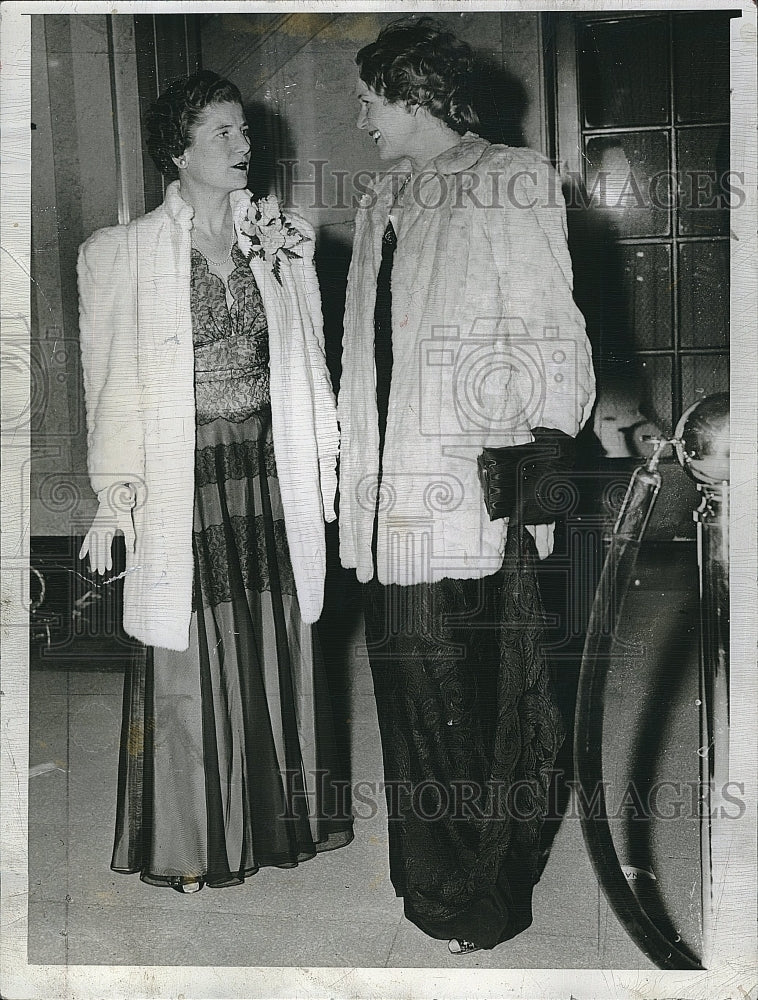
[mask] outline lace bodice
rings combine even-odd
[[[191,252],[191,307],[195,365],[195,388],[197,419],[199,423],[207,423],[219,417],[238,422],[246,419],[270,404],[268,329],[261,295],[252,273],[241,251],[235,244],[231,255],[235,266],[229,277],[229,290],[233,300],[230,308],[227,303],[223,280],[210,270],[204,255],[194,248]]]

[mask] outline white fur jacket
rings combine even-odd
[[[133,512],[136,535],[135,552],[127,554],[127,571],[124,583],[124,629],[146,644],[180,650],[188,648],[191,611],[195,428],[194,363],[190,300],[190,264],[193,209],[180,197],[178,181],[169,186],[162,206],[131,223],[97,231],[80,249],[78,267],[80,306],[80,336],[88,428],[88,464],[92,487],[97,493],[131,483],[138,498]],[[262,294],[269,331],[273,440],[287,534],[301,614],[305,622],[317,621],[322,609],[325,568],[324,519],[333,520],[339,438],[333,392],[325,360],[320,296],[313,263],[314,235],[305,220],[289,218],[307,239],[297,247],[298,259],[282,260],[279,285],[268,262],[252,256],[250,266]],[[239,245],[245,253],[251,245],[240,227],[253,198],[246,190],[230,195]]]
[[[559,179],[548,162],[534,151],[494,145],[468,132],[459,143],[406,185],[391,279],[393,367],[378,510],[377,573],[380,583],[408,585],[448,578],[480,577],[494,573],[502,563],[508,522],[489,521],[477,472],[477,458],[483,447],[504,447],[532,440],[532,427],[558,428],[573,437],[588,419],[595,397],[595,382],[585,322],[572,297],[572,267],[567,245],[565,209]],[[342,375],[338,409],[341,432],[340,487],[340,555],[343,566],[356,568],[359,581],[373,576],[372,535],[377,499],[379,452],[374,355],[374,312],[382,242],[394,195],[411,170],[408,159],[377,180],[359,207],[346,302]],[[543,526],[533,529],[539,549]]]

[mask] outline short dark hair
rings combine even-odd
[[[457,133],[462,134],[479,123],[472,101],[472,86],[475,61],[473,50],[434,18],[423,17],[415,19],[398,19],[384,27],[374,42],[360,49],[356,57],[360,77],[366,85],[389,102],[423,107]]]
[[[184,78],[174,80],[149,108],[145,120],[147,150],[161,173],[172,180],[179,174],[171,157],[179,157],[193,141],[194,131],[204,111],[209,105],[221,103],[235,103],[242,106],[242,98],[239,90],[233,83],[208,70],[203,70]]]

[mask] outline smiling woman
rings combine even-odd
[[[382,160],[397,163],[377,180],[358,210],[345,310],[343,368],[340,392],[340,556],[362,583],[367,646],[374,683],[388,797],[390,878],[409,920],[457,954],[492,948],[524,931],[532,922],[532,891],[539,876],[538,847],[550,771],[561,741],[561,723],[551,695],[541,642],[542,618],[535,563],[550,552],[553,525],[519,517],[489,519],[477,471],[477,458],[485,448],[512,452],[547,430],[573,437],[588,418],[594,397],[594,378],[583,319],[573,301],[563,207],[550,164],[531,151],[493,145],[468,129],[476,123],[470,96],[472,50],[433,19],[420,18],[391,23],[357,54],[360,110],[357,127],[368,131]],[[490,189],[494,196],[483,201],[462,193]],[[560,341],[544,341],[545,330],[560,331]],[[526,176],[536,185],[527,198]]]
[[[418,147],[417,133],[419,123],[414,109],[402,104],[389,103],[386,98],[378,94],[361,79],[357,91],[360,108],[358,128],[367,129],[379,152],[381,159],[396,159],[403,155],[410,155],[410,149]]]
[[[288,867],[352,840],[352,822],[338,800],[330,705],[312,622],[320,615],[324,580],[323,517],[334,519],[335,468],[338,439],[334,400],[324,358],[319,299],[313,264],[313,230],[302,220],[277,217],[288,233],[297,232],[297,252],[286,255],[252,253],[249,221],[261,215],[245,186],[251,147],[240,94],[233,83],[203,71],[173,84],[156,102],[147,118],[147,146],[157,166],[172,181],[162,206],[131,224],[98,231],[80,249],[79,272],[81,345],[87,407],[89,473],[101,506],[80,552],[99,574],[111,569],[111,538],[120,530],[126,537],[127,567],[124,591],[124,630],[141,641],[125,681],[113,870],[140,874],[142,881],[186,892],[240,883],[263,865]],[[290,371],[303,375],[294,385],[287,381]]]

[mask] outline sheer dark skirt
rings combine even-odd
[[[559,713],[551,695],[548,673],[540,644],[543,617],[536,576],[536,552],[532,538],[523,527],[510,530],[500,572],[480,580],[446,580],[407,587],[383,586],[374,581],[363,587],[366,631],[381,733],[388,806],[391,880],[410,920],[433,938],[462,938],[488,949],[524,930],[532,922],[532,889],[538,878],[539,840],[552,768],[563,737]]]
[[[125,679],[116,830],[112,867],[119,872],[138,872],[146,883],[176,887],[193,880],[211,886],[237,885],[261,866],[293,866],[323,851],[346,845],[353,837],[346,787],[339,780],[339,761],[334,741],[329,696],[315,634],[300,619],[281,512],[268,413],[237,423],[221,419],[198,427],[193,549],[195,568],[190,647],[185,652],[139,647]]]

